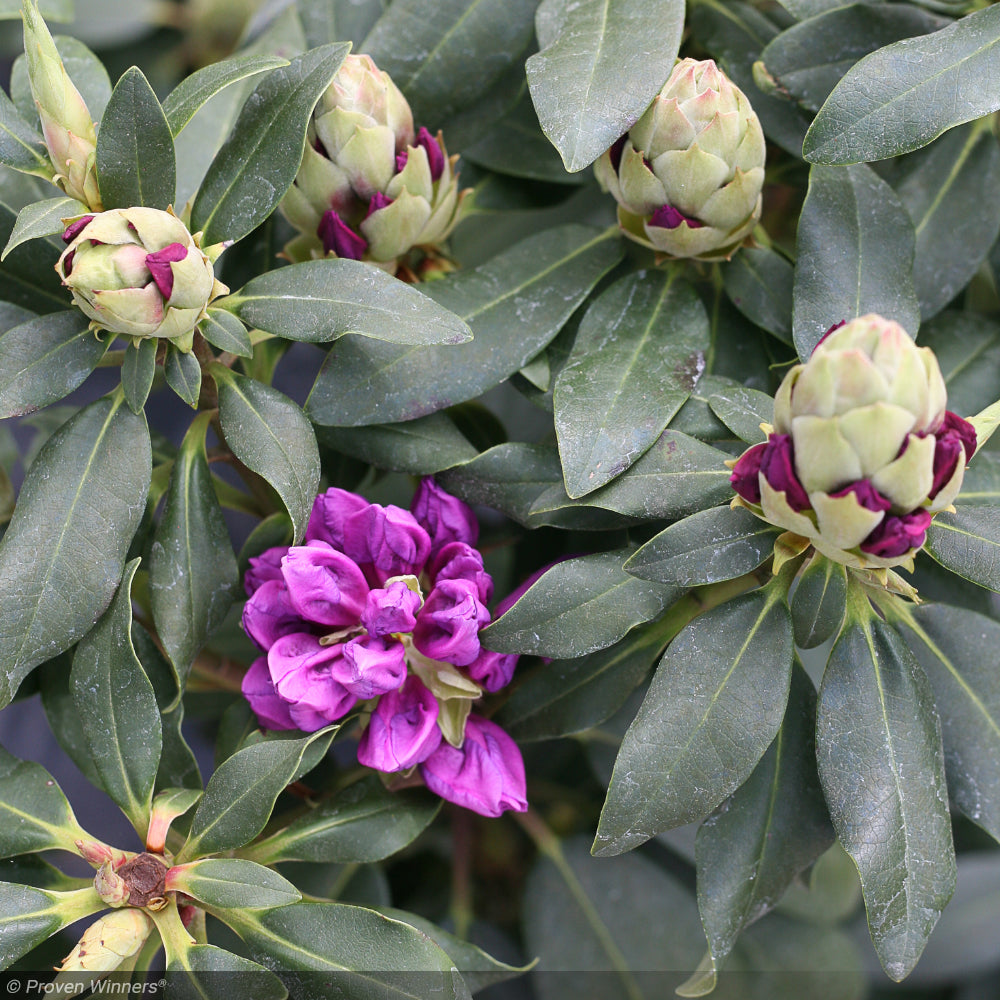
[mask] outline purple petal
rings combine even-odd
[[[952,433],[958,436],[965,450],[965,457],[967,464],[976,452],[977,444],[977,433],[974,426],[970,422],[950,411],[946,411],[941,426],[935,433],[940,434],[947,434]]]
[[[471,664],[481,652],[478,633],[490,620],[489,612],[478,598],[475,585],[465,580],[445,580],[435,587],[428,596],[418,616],[413,633],[414,644],[419,651],[432,659],[461,666]]]
[[[921,547],[926,539],[926,530],[932,519],[932,514],[925,510],[918,510],[902,516],[886,516],[883,520],[860,545],[861,550],[881,558],[896,558]]]
[[[369,217],[373,213],[391,205],[394,201],[381,192],[376,191],[369,203],[365,218]]]
[[[80,233],[93,219],[95,215],[86,215],[69,225],[62,235],[62,240],[67,244],[72,242]]]
[[[443,490],[431,477],[425,477],[421,482],[412,500],[410,509],[417,521],[425,528],[431,539],[432,551],[436,551],[451,542],[458,541],[474,546],[478,540],[479,526],[473,511],[467,504]]]
[[[347,670],[341,662],[344,648],[340,645],[321,645],[317,636],[303,633],[295,633],[279,638],[268,652],[268,667],[277,693],[289,706],[290,715],[300,728],[305,728],[300,720],[305,719],[320,720],[314,729],[340,718],[356,704],[358,698],[347,690],[338,678]]]
[[[482,556],[478,550],[463,542],[457,541],[446,545],[432,558],[427,567],[427,573],[433,585],[451,579],[467,580],[476,587],[479,600],[486,605],[492,597],[493,589],[492,577],[485,571]]]
[[[411,675],[401,687],[382,696],[359,743],[358,752],[358,763],[388,773],[405,770],[427,759],[441,743],[441,731],[437,724],[439,710],[437,700],[418,678]]]
[[[362,572],[351,559],[322,541],[313,541],[304,546],[292,547],[282,560],[282,572],[292,605],[305,619],[326,626],[337,628],[357,624],[364,609],[369,588]]]
[[[417,134],[417,145],[422,147],[426,150],[432,181],[437,181],[443,173],[445,161],[444,154],[439,143],[426,127],[421,126]]]
[[[354,493],[338,488],[330,488],[324,493],[317,496],[313,504],[305,536],[306,543],[316,540],[323,541],[344,552],[345,524],[349,517],[370,506],[366,499]]]
[[[276,692],[268,670],[266,657],[259,657],[251,666],[244,676],[241,687],[243,695],[248,701],[262,728],[272,730],[287,730],[297,728],[289,713],[287,705]]]
[[[489,692],[495,692],[506,686],[511,680],[519,658],[518,654],[503,654],[481,648],[478,657],[463,669],[470,679]]]
[[[402,171],[405,167],[408,160],[408,149],[405,149],[396,155],[395,164],[397,173]]]
[[[933,462],[933,476],[932,485],[928,495],[930,499],[934,499],[946,483],[950,481],[962,453],[962,442],[958,435],[947,431],[944,435],[938,434],[936,438]]]
[[[282,636],[295,632],[307,631],[309,626],[291,604],[286,586],[282,580],[268,580],[261,584],[244,606],[242,620],[244,629],[253,641],[266,651]]]
[[[891,501],[881,495],[867,478],[855,482],[838,491],[828,494],[834,498],[840,498],[853,491],[859,504],[863,507],[874,512],[881,512],[888,511],[892,505]]]
[[[785,493],[786,501],[793,510],[800,511],[810,508],[808,497],[795,472],[793,444],[790,435],[771,434],[762,455],[760,471],[772,488]]]
[[[620,165],[625,143],[628,137],[627,134],[620,137],[609,149],[609,156],[613,169],[617,172]]]
[[[170,262],[179,262],[185,260],[188,254],[188,250],[182,243],[173,243],[160,250],[146,255],[145,262],[161,294],[165,299],[169,299],[172,293],[174,278],[173,272],[170,266]]]
[[[682,223],[686,223],[688,227],[694,229],[703,227],[704,223],[696,219],[687,216],[671,205],[662,205],[653,213],[648,222],[651,226],[670,229],[678,228]]]
[[[387,640],[366,635],[352,639],[342,646],[343,659],[341,666],[347,669],[338,671],[338,679],[349,692],[361,699],[366,700],[399,688],[407,676],[407,667],[404,645],[397,640]]]
[[[430,550],[430,537],[409,512],[393,505],[384,506],[372,504],[349,517],[344,524],[344,552],[358,564],[375,585],[381,585],[391,577],[410,574],[419,575],[423,568]]]
[[[522,812],[527,810],[526,787],[523,760],[516,744],[498,725],[472,713],[467,720],[462,748],[456,748],[443,741],[421,766],[421,773],[429,789],[443,798],[485,816],[497,817],[507,809]]]
[[[266,582],[270,580],[284,581],[281,572],[281,560],[288,551],[289,546],[279,546],[268,549],[259,556],[250,558],[248,567],[244,579],[244,585],[247,595],[251,596]]]
[[[333,209],[328,209],[323,215],[317,230],[317,235],[321,241],[325,252],[332,252],[338,257],[356,260],[360,260],[367,248],[367,241],[348,227]]]
[[[813,351],[831,335],[835,331],[846,325],[847,320],[842,320],[828,328],[819,340],[813,349]]]
[[[416,621],[416,616],[421,604],[421,597],[400,580],[389,583],[385,589],[377,588],[369,591],[365,608],[361,616],[361,623],[370,635],[380,637],[396,633],[408,633],[412,631]]]
[[[759,476],[763,455],[767,447],[767,443],[761,443],[750,448],[742,454],[735,464],[730,477],[730,482],[739,496],[750,503],[759,504],[761,499]]]

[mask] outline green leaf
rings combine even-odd
[[[176,163],[171,131],[155,93],[141,71],[134,66],[125,72],[116,85],[102,119],[97,141],[96,163],[101,196],[105,209],[144,206],[164,210],[175,201]]]
[[[757,247],[743,250],[730,261],[721,266],[725,291],[730,300],[743,315],[785,343],[792,344],[793,267],[783,256],[767,248]]]
[[[992,452],[980,452],[976,455],[975,460],[965,473],[960,494],[953,502],[957,505],[986,505],[995,506],[1000,505],[1000,456]]]
[[[372,776],[356,782],[267,838],[241,851],[241,855],[265,864],[293,860],[350,864],[369,863],[389,857],[417,838],[437,815],[442,801],[422,788],[388,792],[377,777]]]
[[[315,343],[331,341],[348,332],[401,345],[460,344],[473,338],[466,323],[417,289],[366,263],[339,257],[306,262],[279,268],[258,276],[238,292],[215,303],[235,314],[247,325],[287,339]]]
[[[39,764],[18,759],[0,747],[0,857],[8,857],[54,849],[74,850],[75,839],[90,837],[80,827],[64,794],[48,772]]]
[[[401,89],[412,109],[415,120],[435,131],[454,115],[490,92],[503,73],[520,61],[519,57],[532,40],[533,15],[538,0],[395,0],[356,51],[367,52]]]
[[[784,31],[767,45],[760,57],[768,73],[782,91],[787,92],[811,111],[817,111],[840,80],[860,58],[901,39],[927,34],[948,24],[949,20],[911,6],[862,3],[850,3],[818,14]]]
[[[300,901],[302,895],[290,882],[272,870],[248,860],[234,859],[207,859],[172,868],[168,876],[168,889],[183,892],[201,902],[222,908],[263,909],[282,906]]]
[[[183,690],[194,658],[222,623],[234,601],[238,581],[236,560],[222,513],[212,485],[205,447],[205,438],[211,415],[205,412],[192,422],[175,460],[163,513],[154,535],[150,551],[149,578],[150,601],[157,633],[172,664],[178,689]]]
[[[322,972],[323,996],[379,1000],[407,1000],[412,997],[433,995],[441,1000],[463,1000],[470,996],[450,957],[422,933],[407,924],[362,907],[323,902],[302,902],[260,912],[231,910],[219,915],[237,931],[257,958],[287,972],[296,970]]]
[[[211,345],[222,351],[229,352],[240,357],[250,358],[253,354],[253,346],[243,323],[232,314],[222,309],[213,307],[208,309],[208,314],[199,325],[200,332]]]
[[[39,666],[38,671],[39,686],[42,704],[51,730],[61,748],[79,769],[90,784],[96,787],[101,787],[101,778],[90,751],[82,720],[77,710],[70,683],[73,649]]]
[[[122,575],[126,552],[141,518],[151,475],[151,449],[145,419],[130,412],[121,397],[105,397],[84,408],[50,437],[27,473],[14,514],[0,545],[0,693],[0,704],[8,704],[22,679],[37,665],[68,648],[90,630],[112,599]]]
[[[0,266],[0,300],[27,308],[36,313],[47,313],[65,310],[71,306],[71,300],[54,270],[60,251],[48,241],[40,240],[23,244],[8,254]],[[6,244],[12,234],[17,216],[15,211],[0,203],[0,242]]]
[[[486,648],[505,653],[530,653],[561,658],[581,656],[614,644],[631,628],[656,617],[682,593],[682,588],[638,579],[627,574],[621,567],[632,551],[627,549],[597,553],[557,563],[546,571],[506,612],[479,634]]]
[[[761,425],[773,423],[774,400],[765,393],[743,386],[734,386],[712,394],[708,398],[709,406],[714,414],[741,440],[751,444],[762,443],[768,439]]]
[[[255,54],[235,56],[202,68],[187,77],[169,94],[162,106],[172,136],[176,137],[184,128],[202,106],[219,92],[233,84],[276,68],[289,65],[287,60],[277,56]]]
[[[925,550],[939,563],[965,579],[995,592],[1000,591],[1000,506],[975,506],[963,505],[954,513],[942,513],[937,515],[928,530]]]
[[[116,597],[95,627],[78,645],[73,661],[70,685],[88,744],[103,788],[127,816],[141,836],[145,835],[153,789],[162,747],[159,713],[153,689],[137,657],[131,639],[131,585],[140,560],[136,559],[127,565]]]
[[[62,21],[67,22],[73,20],[73,0],[42,0],[39,4],[39,11],[47,21]],[[19,19],[21,15],[21,3],[17,0],[1,0],[0,5],[0,16],[4,19]]]
[[[1000,230],[1000,206],[991,195],[1000,183],[1000,147],[995,136],[973,124],[950,132],[932,145],[908,158],[905,162],[905,174],[893,185],[913,222],[917,234],[913,276],[923,318],[927,319],[939,312],[968,284],[989,252]]]
[[[705,365],[703,352],[708,346],[709,324],[705,309],[689,284],[676,280],[676,273],[638,271],[615,282],[595,300],[585,313],[568,359],[556,379],[553,396],[555,424],[567,494],[574,499],[590,493],[625,471],[653,444],[688,397]]]
[[[388,0],[300,0],[297,4],[298,13],[306,38],[308,47],[315,47],[329,42],[351,40],[355,51],[367,51],[360,45],[388,5]]]
[[[799,577],[797,586],[790,603],[794,633],[796,645],[806,649],[814,648],[829,639],[839,631],[845,616],[848,579],[845,567],[841,564],[817,554],[806,566]]]
[[[776,735],[785,712],[793,654],[790,616],[776,593],[757,592],[734,599],[696,618],[673,642],[660,662],[644,702],[621,744],[593,848],[597,857],[623,853],[661,832],[705,817],[746,780]]]
[[[536,16],[536,30],[541,50],[526,62],[527,79],[542,128],[559,151],[568,172],[579,171],[593,162],[638,120],[669,76],[680,44],[685,12],[684,0],[663,0],[653,5],[640,0],[543,0]]]
[[[426,285],[423,292],[466,322],[473,329],[474,339],[466,344],[443,347],[403,347],[358,337],[345,337],[333,343],[305,406],[310,418],[321,424],[354,425],[409,420],[478,396],[516,372],[551,341],[601,277],[621,258],[621,243],[615,232],[600,233],[589,227],[570,225],[546,230],[524,240],[478,267]]]
[[[71,892],[54,892],[6,882],[0,882],[0,969],[6,969],[15,961],[62,928],[106,906],[92,887]]]
[[[215,946],[207,944],[193,944],[184,949],[182,953],[171,958],[167,965],[170,995],[178,1000],[228,1000],[235,995],[248,1000],[285,1000],[289,994],[279,978],[259,964]]]
[[[1000,326],[975,313],[959,313],[948,311],[938,315],[928,324],[921,329],[919,343],[930,348],[935,354],[947,388],[948,405],[954,412],[971,416],[991,405],[997,397],[997,386],[1000,381]],[[984,458],[985,452],[978,452],[976,462]]]
[[[194,199],[191,218],[191,231],[203,230],[203,244],[209,245],[226,240],[239,241],[269,216],[293,182],[301,160],[308,124],[315,105],[334,77],[349,49],[349,44],[334,44],[314,49],[292,59],[288,66],[273,70],[258,86],[243,108],[228,139],[214,159]]]
[[[901,622],[911,649],[926,672],[940,717],[949,795],[962,813],[1000,840],[1000,681],[994,664],[996,644],[1000,639],[1000,624],[964,608],[927,604],[912,609]]]
[[[677,522],[655,536],[638,550],[624,565],[625,572],[639,578],[687,587],[714,583],[735,578],[756,569],[771,555],[777,533],[773,527],[742,508],[719,507],[699,512]]]
[[[200,392],[202,376],[201,366],[196,356],[191,352],[186,353],[169,344],[164,363],[164,373],[167,383],[181,399],[193,408],[197,407]]]
[[[699,908],[715,970],[732,950],[741,931],[774,907],[799,873],[813,863],[835,840],[816,772],[814,739],[816,695],[811,682],[800,665],[793,668],[787,709],[777,736],[744,784],[703,823],[697,833],[696,848]]]
[[[259,833],[266,824],[278,796],[294,778],[304,755],[313,743],[319,740],[321,749],[329,745],[337,727],[329,727],[303,737],[262,741],[239,750],[221,765],[211,777],[193,818],[188,840],[177,856],[176,862],[181,863],[201,856],[243,846]]]
[[[929,682],[897,631],[876,617],[865,622],[848,624],[832,650],[820,690],[816,731],[818,769],[834,826],[840,841],[858,865],[873,943],[886,973],[897,982],[910,973],[955,885],[955,866],[939,723]]]
[[[864,58],[847,73],[827,99],[806,136],[802,154],[811,162],[837,164],[876,160],[909,152],[924,146],[949,128],[987,115],[1000,108],[1000,95],[993,87],[969,85],[969,81],[987,80],[993,71],[1000,34],[1000,10],[993,6],[973,13],[929,35],[906,39],[884,47]]]
[[[809,187],[798,224],[794,291],[793,338],[800,357],[805,359],[831,325],[873,312],[900,323],[911,336],[916,336],[921,316],[911,277],[915,235],[909,215],[890,186],[865,164],[841,168],[815,165],[810,172]]]
[[[66,228],[63,219],[86,214],[86,206],[74,198],[66,197],[55,197],[32,203],[21,209],[7,244],[0,256],[0,260],[4,259],[12,250],[23,243],[33,239],[62,233]]]
[[[219,387],[219,414],[224,438],[234,454],[249,468],[265,479],[279,494],[293,523],[295,538],[302,539],[319,485],[320,467],[318,449],[310,423],[296,404],[278,391],[255,380],[234,374],[218,366],[212,370]]]
[[[121,381],[122,389],[129,407],[136,415],[142,411],[152,386],[155,375],[158,339],[153,337],[141,338],[138,343],[131,341],[125,349],[121,372]]]
[[[0,163],[19,171],[48,179],[54,175],[54,169],[51,165],[43,138],[32,125],[22,119],[11,99],[0,88]]]
[[[35,317],[11,328],[0,336],[0,417],[4,418],[26,414],[60,400],[82,384],[104,356],[112,338],[100,339],[89,329],[89,320],[80,310],[74,309]]]

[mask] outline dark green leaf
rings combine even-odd
[[[685,12],[684,0],[661,0],[653,5],[640,0],[543,0],[536,17],[536,30],[541,51],[529,58],[526,64],[528,82],[542,128],[559,151],[568,172],[579,171],[593,162],[639,119],[670,74],[680,44]]]
[[[177,856],[177,862],[181,863],[205,855],[243,846],[260,832],[266,824],[278,796],[293,779],[307,750],[317,740],[320,747],[328,746],[336,729],[328,727],[306,736],[257,742],[238,751],[218,768],[209,781],[193,819],[188,841]]]
[[[704,367],[703,351],[708,348],[708,316],[691,286],[662,271],[640,271],[616,281],[592,303],[581,322],[570,356],[556,379],[553,396],[554,414],[566,492],[575,499],[605,485],[629,467],[653,444],[688,397]]]
[[[971,416],[991,405],[997,397],[997,386],[1000,382],[1000,326],[980,314],[949,312],[940,314],[920,330],[919,344],[930,347],[935,354],[947,388],[949,409],[959,414]],[[981,452],[976,458],[976,463],[984,456]]]
[[[219,417],[226,442],[240,460],[274,487],[284,503],[294,526],[296,539],[302,538],[319,485],[320,465],[317,445],[311,426],[297,405],[278,391],[255,380],[214,369],[219,387]]]
[[[236,561],[224,519],[212,485],[205,448],[205,437],[211,415],[206,413],[196,418],[185,437],[174,464],[163,514],[155,532],[150,552],[149,583],[151,606],[158,635],[173,665],[178,689],[183,691],[191,664],[206,642],[222,623],[233,603],[238,582]]]
[[[5,969],[15,961],[62,928],[91,913],[103,908],[104,904],[91,888],[68,893],[54,892],[0,881],[0,969]]]
[[[268,865],[281,861],[294,860],[350,864],[369,863],[391,856],[411,842],[429,825],[440,809],[441,800],[422,789],[388,792],[377,777],[369,777],[355,783],[274,834],[242,851],[242,855]]]
[[[232,312],[248,325],[287,339],[309,342],[328,342],[348,332],[407,346],[457,344],[470,340],[472,334],[465,322],[415,288],[366,263],[341,257],[306,262],[273,270],[255,278],[235,294],[219,301],[215,304]]]
[[[30,669],[68,648],[89,631],[111,601],[122,575],[126,552],[143,513],[151,474],[151,449],[145,420],[128,410],[122,397],[103,398],[84,408],[48,440],[28,472],[11,522],[0,544],[0,659],[4,665],[0,685],[0,704],[7,704]]]
[[[240,113],[229,138],[214,159],[196,195],[192,208],[191,229],[203,231],[206,246],[226,240],[239,241],[269,216],[293,182],[301,160],[307,128],[313,109],[339,68],[350,47],[346,43],[319,47],[296,57],[287,66],[272,71],[258,86]]]
[[[208,342],[219,350],[232,353],[240,357],[253,357],[253,347],[246,329],[242,322],[230,313],[218,308],[210,308],[206,317],[199,325],[199,330]]]
[[[634,626],[656,617],[681,594],[683,588],[636,579],[621,568],[632,550],[614,550],[559,562],[546,571],[504,614],[479,634],[486,648],[508,653],[525,653],[564,658],[581,656],[612,645]]]
[[[881,159],[921,148],[949,128],[985,116],[1000,108],[1000,95],[994,88],[969,82],[990,79],[1000,38],[1000,9],[991,5],[931,34],[896,42],[864,58],[847,73],[824,104],[806,136],[802,152],[808,160],[819,163],[840,164]]]
[[[793,647],[789,612],[776,593],[759,592],[739,597],[696,618],[667,649],[636,718],[622,741],[592,852],[599,856],[620,854],[667,830],[705,817],[746,780],[774,738],[784,715],[792,665]]]
[[[699,512],[673,524],[646,543],[624,565],[626,572],[637,577],[686,587],[714,583],[735,578],[756,569],[771,555],[777,533],[773,527],[742,508],[719,507]]]
[[[348,40],[352,41],[355,51],[367,51],[360,45],[388,5],[389,0],[297,0],[298,13],[306,38],[308,47],[314,47],[331,42]]]
[[[751,321],[774,335],[787,344],[791,344],[793,267],[784,257],[770,249],[759,247],[743,250],[722,267],[725,292],[734,305]]]
[[[788,706],[777,736],[745,783],[700,826],[696,842],[699,908],[715,969],[733,948],[741,931],[775,906],[799,872],[811,865],[834,841],[816,769],[814,744],[816,696],[811,682],[800,666],[793,669]]]
[[[1000,505],[1000,455],[990,452],[981,452],[976,455],[971,467],[966,470],[961,491],[954,503],[958,505],[966,504],[995,506]]]
[[[172,956],[167,965],[170,997],[180,1000],[230,1000],[234,995],[248,1000],[285,1000],[289,994],[279,978],[259,964],[215,946],[207,944],[192,944],[179,955]]]
[[[845,616],[848,580],[845,567],[841,564],[818,555],[803,569],[790,603],[796,645],[806,649],[811,649],[821,644],[838,632]]]
[[[0,336],[0,418],[19,416],[58,401],[82,384],[107,351],[111,337],[101,340],[89,329],[89,320],[82,312],[75,309],[38,316],[11,328]]]
[[[132,614],[131,603],[132,580],[140,562],[136,558],[126,568],[116,597],[95,627],[78,645],[73,661],[70,685],[102,787],[123,811],[141,835],[145,835],[150,804],[162,746],[159,713],[153,689],[136,655],[131,639]]]
[[[954,513],[943,513],[936,516],[927,533],[926,549],[935,560],[958,575],[995,592],[1000,591],[1000,506],[981,506],[963,505]]]
[[[920,313],[910,274],[914,251],[914,232],[910,218],[892,188],[865,164],[847,167],[814,166],[810,172],[809,188],[798,225],[794,294],[793,335],[798,355],[805,360],[830,326],[871,312],[898,322],[914,337],[920,323]]]
[[[106,209],[144,206],[163,210],[175,200],[176,166],[172,135],[163,111],[150,85],[140,70],[133,66],[118,80],[102,119],[97,142],[97,170],[102,200]]]
[[[130,342],[126,348],[121,371],[121,379],[122,389],[130,409],[137,414],[141,412],[149,395],[155,374],[158,338],[142,338],[138,343]]]
[[[55,197],[32,203],[21,209],[9,239],[0,257],[0,261],[14,249],[23,243],[33,239],[62,233],[66,227],[63,219],[86,214],[86,206],[74,198],[66,197]]]
[[[291,883],[272,870],[248,860],[230,858],[201,860],[172,869],[168,876],[168,889],[183,892],[197,900],[221,908],[260,909],[283,906],[301,900],[301,895]]]
[[[760,425],[773,423],[774,400],[767,394],[754,389],[741,386],[737,386],[712,394],[708,399],[709,405],[715,415],[742,440],[750,444],[762,443],[768,438]]]
[[[817,764],[837,837],[858,866],[868,915],[869,929],[883,967],[892,979],[899,981],[911,971],[955,885],[955,866],[939,723],[929,682],[896,630],[876,617],[864,623],[849,623],[833,648],[820,691],[817,722]]]
[[[470,343],[444,347],[403,347],[358,337],[343,337],[332,345],[305,407],[317,423],[351,425],[409,420],[478,396],[520,369],[548,344],[601,277],[619,261],[622,251],[618,235],[575,224],[547,230],[522,241],[480,267],[425,285],[425,293],[470,325],[475,337]]]
[[[186,353],[169,344],[164,362],[164,373],[167,383],[181,399],[193,408],[198,405],[202,377],[201,366],[196,356],[190,352]]]
[[[66,310],[72,304],[69,295],[62,287],[54,268],[60,251],[46,240],[36,240],[20,246],[7,255],[0,267],[0,300],[27,308],[36,313],[47,313]],[[6,245],[12,235],[18,214],[5,205],[0,204],[0,241]]]
[[[51,730],[61,748],[80,770],[90,784],[100,788],[101,778],[91,754],[81,718],[77,710],[70,683],[70,675],[74,648],[39,666],[37,673],[42,704]]]
[[[172,135],[178,135],[204,104],[219,92],[235,83],[256,75],[288,64],[287,60],[276,56],[256,54],[235,56],[202,68],[184,79],[170,94],[163,103],[163,110]]]
[[[0,88],[0,163],[19,171],[49,179],[54,173],[42,135],[31,125],[22,119],[15,106]]]

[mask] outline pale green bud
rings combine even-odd
[[[595,172],[600,184],[618,201],[618,221],[625,235],[667,257],[727,260],[750,235],[761,215],[761,191],[764,179],[765,142],[761,126],[745,95],[711,60],[699,61],[688,58],[678,62],[657,97],[628,133],[596,161]]]
[[[117,875],[111,862],[107,861],[99,868],[94,880],[94,887],[103,902],[112,907],[117,908],[124,906],[129,901],[130,890],[124,879]]]
[[[57,968],[59,972],[83,971],[90,972],[113,972],[124,961],[137,953],[151,932],[154,926],[150,917],[141,910],[133,908],[117,909],[103,916],[88,927],[78,943]]]

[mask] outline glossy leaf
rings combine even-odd
[[[697,513],[677,522],[655,536],[628,559],[624,567],[626,572],[638,578],[687,587],[729,580],[757,569],[771,554],[777,533],[773,527],[742,508],[718,507]]]
[[[0,163],[19,171],[50,179],[54,173],[42,135],[30,124],[21,117],[12,101],[0,89]]]
[[[524,240],[479,267],[426,285],[425,294],[470,325],[475,338],[467,344],[442,347],[402,347],[357,337],[344,337],[333,344],[305,406],[308,414],[317,423],[351,425],[409,420],[479,396],[517,371],[551,341],[601,277],[617,263],[622,253],[619,237],[577,224],[546,230]]]
[[[121,379],[122,389],[129,407],[136,414],[141,412],[149,395],[155,375],[158,338],[143,338],[137,343],[131,342],[126,346],[121,371]]]
[[[722,267],[722,271],[725,291],[730,300],[746,317],[784,342],[791,345],[793,268],[785,258],[773,250],[758,247],[744,249]]]
[[[479,634],[486,648],[508,653],[526,653],[563,658],[581,656],[616,643],[630,628],[656,617],[681,594],[683,588],[638,579],[624,572],[622,566],[631,550],[614,550],[559,562],[550,568],[499,618]]]
[[[963,506],[954,513],[943,513],[936,516],[927,533],[926,551],[938,562],[960,576],[995,592],[1000,592],[1000,506]]]
[[[80,310],[73,309],[35,317],[13,327],[0,336],[0,417],[20,416],[60,400],[84,382],[107,351],[111,338],[99,339],[89,328],[89,320]]]
[[[215,157],[199,189],[192,207],[191,230],[204,232],[203,243],[209,245],[225,240],[239,241],[267,218],[293,182],[301,160],[307,128],[313,109],[340,66],[349,49],[346,44],[333,44],[314,49],[292,59],[288,66],[273,70],[258,86],[238,117],[229,138]]]
[[[848,579],[845,567],[841,564],[817,555],[803,569],[790,603],[796,645],[806,649],[811,649],[823,643],[838,632],[845,616]]]
[[[816,694],[808,675],[798,666],[793,669],[787,709],[779,733],[744,784],[699,827],[696,843],[699,908],[715,969],[732,950],[741,931],[775,906],[798,874],[814,862],[835,840],[816,772],[814,739]]]
[[[48,241],[38,240],[19,246],[8,254],[0,266],[0,300],[27,308],[36,313],[47,313],[67,310],[71,305],[69,294],[63,289],[54,268],[60,251]],[[5,205],[0,204],[0,242],[7,243],[13,232],[17,214]]]
[[[254,54],[236,56],[205,66],[185,78],[170,94],[163,103],[163,110],[172,135],[176,137],[184,128],[202,106],[219,92],[233,84],[276,68],[288,65],[288,61],[278,56]]]
[[[32,203],[21,209],[9,239],[0,257],[0,261],[14,249],[23,243],[33,239],[62,233],[66,227],[63,219],[85,214],[87,208],[81,202],[69,197],[56,197]]]
[[[889,185],[864,164],[844,168],[816,166],[810,171],[809,187],[798,225],[794,291],[793,336],[800,358],[805,359],[831,325],[873,312],[900,323],[911,336],[916,336],[920,320],[919,306],[910,276],[916,239],[910,217]]]
[[[215,304],[232,312],[248,325],[287,339],[314,343],[331,341],[348,332],[401,345],[458,344],[471,339],[473,335],[464,321],[415,288],[366,263],[342,258],[332,258],[306,262],[272,270],[253,279],[237,293],[219,301]]]
[[[115,87],[102,119],[97,142],[97,170],[102,200],[106,209],[143,206],[164,210],[175,201],[176,165],[171,131],[155,93],[141,71],[134,66],[125,72]]]
[[[251,861],[231,858],[198,860],[172,869],[168,876],[167,888],[184,893],[202,902],[222,908],[263,909],[282,906],[299,901],[302,896],[291,883],[277,873]]]
[[[536,16],[536,30],[541,50],[526,62],[528,84],[543,129],[558,150],[568,171],[577,172],[592,163],[638,120],[669,76],[680,44],[685,12],[684,0],[666,0],[652,5],[639,0],[585,0],[579,4],[563,0],[543,0]]]
[[[992,71],[1000,38],[1000,12],[992,6],[973,13],[929,35],[906,39],[877,50],[854,66],[831,93],[806,136],[802,153],[812,162],[838,164],[882,159],[919,149],[950,128],[984,116],[1000,108],[1000,98],[992,88],[979,85]]]
[[[592,851],[597,856],[622,854],[664,831],[705,817],[746,780],[774,738],[784,715],[794,651],[788,610],[773,593],[758,592],[734,599],[695,619],[668,647],[636,718],[622,741]]]
[[[707,400],[713,413],[742,440],[750,444],[762,443],[767,440],[767,436],[762,428],[762,424],[772,424],[774,417],[774,400],[764,392],[743,386],[736,386],[711,394]]]
[[[52,733],[61,748],[82,773],[89,783],[96,787],[101,787],[101,778],[91,754],[81,718],[77,710],[70,682],[73,648],[38,667],[39,690],[43,707]]]
[[[68,892],[54,892],[6,882],[0,882],[0,969],[6,969],[15,961],[62,928],[106,906],[91,888]]]
[[[221,765],[211,777],[193,818],[188,840],[177,856],[177,864],[202,856],[243,846],[261,831],[267,822],[277,797],[294,778],[305,753],[315,741],[328,746],[335,730],[328,728],[303,737],[259,742],[239,750]]]
[[[555,424],[567,494],[574,499],[593,492],[632,465],[656,440],[689,395],[704,367],[703,351],[708,348],[708,317],[691,286],[666,273],[641,271],[618,280],[594,301],[582,320],[570,355],[556,379],[553,398]]]
[[[966,470],[961,491],[954,501],[955,505],[986,505],[995,506],[1000,505],[1000,456],[990,452],[980,452],[976,457],[974,463]]]
[[[106,397],[84,408],[49,439],[28,471],[12,520],[0,544],[0,659],[0,704],[9,703],[20,682],[33,667],[68,648],[89,631],[111,601],[120,580],[128,546],[142,516],[151,473],[150,439],[144,419],[129,412],[122,398]]]
[[[164,374],[167,383],[180,398],[193,408],[197,407],[200,392],[202,377],[201,364],[193,353],[185,353],[171,345],[167,350],[164,361]]]
[[[919,340],[920,345],[930,347],[936,355],[947,388],[949,409],[959,414],[970,417],[992,404],[997,396],[997,385],[1000,380],[1000,326],[977,314],[946,311],[938,315],[928,324],[922,328]],[[988,453],[980,451],[972,465],[973,469]]]
[[[167,965],[171,995],[181,1000],[226,1000],[235,995],[250,1000],[285,1000],[289,994],[279,978],[259,964],[216,946],[207,944],[192,944],[179,955],[172,956]]]
[[[441,800],[421,788],[389,792],[376,777],[367,777],[349,786],[279,831],[243,850],[241,855],[265,864],[293,860],[349,864],[370,863],[391,856],[415,839],[429,825],[440,809]]]
[[[199,325],[200,332],[211,345],[222,351],[229,352],[241,357],[253,357],[253,347],[246,329],[242,322],[233,315],[222,309],[210,308],[206,317]]]
[[[137,558],[127,565],[116,597],[95,627],[77,646],[70,681],[73,697],[102,787],[126,815],[140,834],[144,836],[162,746],[159,711],[153,689],[137,657],[131,638],[132,617],[131,598],[132,581],[139,564]]]
[[[193,659],[222,623],[234,601],[238,582],[236,560],[221,509],[213,488],[205,448],[205,437],[211,415],[203,414],[192,423],[175,460],[162,516],[156,528],[150,551],[149,572],[150,601],[157,633],[172,664],[178,689],[183,690]]]
[[[296,5],[309,48],[335,41],[351,40],[355,51],[366,51],[360,45],[388,5],[388,0],[302,0]]]
[[[294,526],[296,539],[302,538],[319,484],[320,468],[318,449],[311,426],[297,405],[278,391],[255,380],[234,374],[217,367],[212,370],[219,388],[219,417],[226,442],[240,460],[274,487],[284,503]]]
[[[940,726],[928,681],[898,632],[878,618],[850,623],[833,647],[820,690],[816,729],[818,769],[834,826],[840,841],[858,865],[872,939],[886,973],[897,982],[910,973],[955,885],[955,860],[948,809]]]

